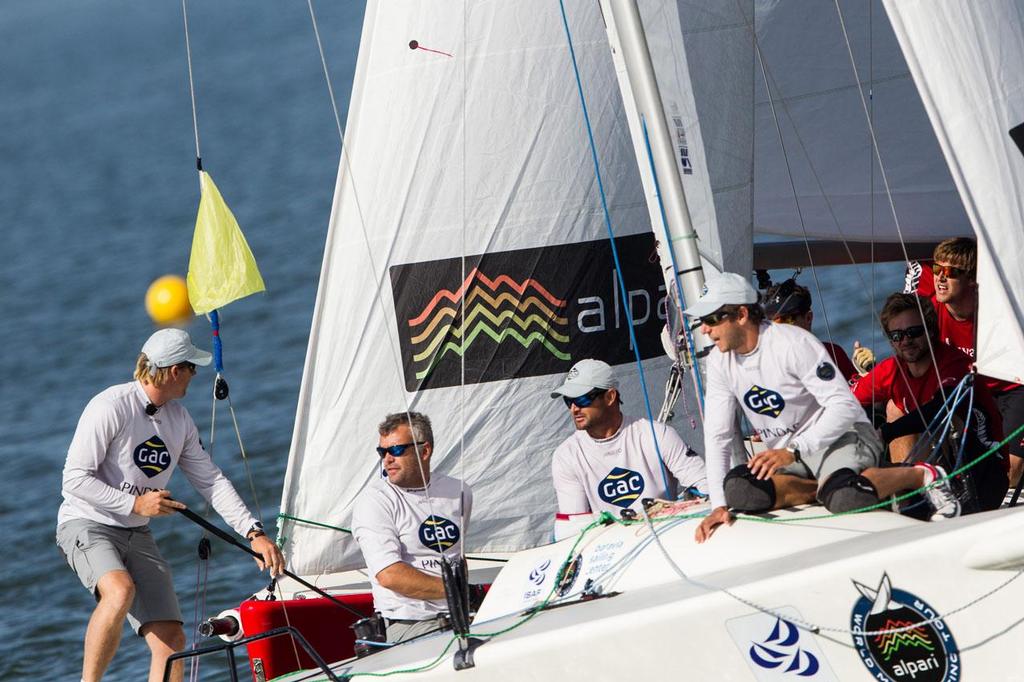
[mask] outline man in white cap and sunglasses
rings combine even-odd
[[[700,321],[702,333],[715,344],[707,358],[705,377],[705,452],[712,511],[698,527],[694,539],[703,543],[722,523],[732,523],[731,511],[757,513],[812,502],[815,497],[832,513],[848,512],[869,507],[897,492],[931,484],[935,473],[920,467],[879,469],[883,447],[863,410],[819,340],[800,326],[767,323],[756,292],[747,279],[734,273],[721,273],[707,278],[704,295],[684,313]],[[739,408],[767,448],[744,463],[732,466]],[[939,486],[929,492],[945,506],[949,489]]]
[[[380,459],[380,474],[361,492],[353,510],[352,529],[367,566],[375,609],[383,617],[388,643],[401,642],[445,627],[444,618],[448,609],[441,573],[441,557],[459,560],[471,513],[472,492],[458,479],[429,471],[434,442],[431,422],[426,415],[416,412],[388,414],[378,427],[379,441],[376,451]],[[471,603],[482,598],[482,589],[471,585]]]
[[[169,515],[185,505],[173,499],[166,487],[175,468],[180,468],[194,487],[237,532],[251,541],[253,550],[263,557],[260,567],[268,566],[274,576],[284,568],[284,559],[230,483],[203,448],[195,424],[185,408],[176,401],[186,393],[197,366],[207,366],[212,355],[195,347],[183,329],[163,329],[150,336],[137,359],[133,381],[108,388],[93,398],[85,408],[68,451],[62,482],[63,501],[58,514],[57,542],[72,569],[98,600],[86,630],[82,678],[86,682],[100,681],[118,648],[125,616],[137,634],[144,638],[151,652],[149,681],[162,680],[167,657],[185,647],[182,617],[174,591],[169,565],[162,557],[147,526],[151,517]],[[170,680],[182,681],[183,667],[180,661],[174,664]]]
[[[610,366],[601,360],[583,359],[571,368],[562,384],[550,394],[552,398],[563,400],[570,413],[576,431],[558,446],[553,455],[552,474],[557,500],[556,539],[571,532],[573,516],[607,511],[619,516],[624,510],[639,513],[643,498],[675,499],[681,492],[703,497],[707,489],[704,460],[688,446],[671,426],[646,419],[627,417],[622,413],[618,382]]]

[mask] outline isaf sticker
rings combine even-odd
[[[598,485],[598,493],[600,498],[607,503],[626,509],[638,499],[644,490],[645,484],[642,475],[635,471],[618,467],[614,467],[609,473]]]
[[[458,526],[453,522],[440,516],[430,515],[421,523],[418,533],[420,541],[424,547],[441,553],[455,545],[460,540],[460,532]]]
[[[865,666],[875,679],[881,682],[901,682],[908,679],[917,682],[959,682],[962,675],[960,653],[954,638],[946,623],[930,605],[912,593],[893,588],[887,573],[883,575],[877,588],[871,588],[855,581],[854,585],[861,596],[855,604],[851,616],[852,641]]]
[[[760,682],[797,681],[833,682],[837,679],[814,635],[794,624],[802,620],[802,616],[793,606],[784,606],[772,609],[771,613],[761,612],[726,620],[726,627],[754,678]]]
[[[133,452],[133,461],[148,478],[154,477],[164,472],[170,466],[172,458],[164,442],[158,436],[154,435],[136,447]]]
[[[743,399],[744,403],[749,409],[757,414],[766,415],[775,418],[781,414],[785,406],[785,402],[782,396],[777,392],[773,390],[754,385],[744,394]]]

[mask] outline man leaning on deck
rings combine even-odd
[[[703,543],[722,523],[732,523],[731,510],[754,513],[811,502],[816,498],[833,514],[872,506],[897,491],[919,487],[934,481],[934,471],[922,467],[878,468],[883,449],[877,435],[820,341],[801,327],[766,322],[756,292],[746,278],[730,272],[709,277],[704,294],[685,314],[701,321],[702,331],[715,345],[707,359],[705,413],[705,455],[712,510],[697,529],[695,539]],[[732,447],[737,437],[737,408],[741,410],[767,448],[744,463],[731,468]]]

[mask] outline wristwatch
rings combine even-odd
[[[792,454],[796,463],[802,463],[800,455],[800,449],[798,445],[794,444],[789,444],[785,449]]]
[[[266,535],[261,522],[257,521],[253,525],[245,534],[246,539],[250,541],[250,542],[259,537]]]

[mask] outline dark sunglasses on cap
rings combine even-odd
[[[936,263],[932,263],[931,268],[935,277],[945,277],[949,279],[960,279],[964,277],[968,274],[967,270],[947,265],[941,265]]]
[[[890,341],[894,343],[900,343],[904,338],[911,339],[915,339],[924,335],[925,331],[925,325],[916,325],[903,329],[897,329],[889,330],[886,332]]]
[[[399,457],[405,454],[406,450],[410,447],[416,445],[422,445],[426,442],[409,442],[411,443],[399,444],[383,447],[379,446],[375,448],[380,458],[384,458],[388,453],[393,457]]]
[[[606,393],[608,389],[595,389],[581,396],[575,398],[563,397],[566,407],[570,407],[574,405],[579,408],[585,408],[591,405],[597,397]]]

